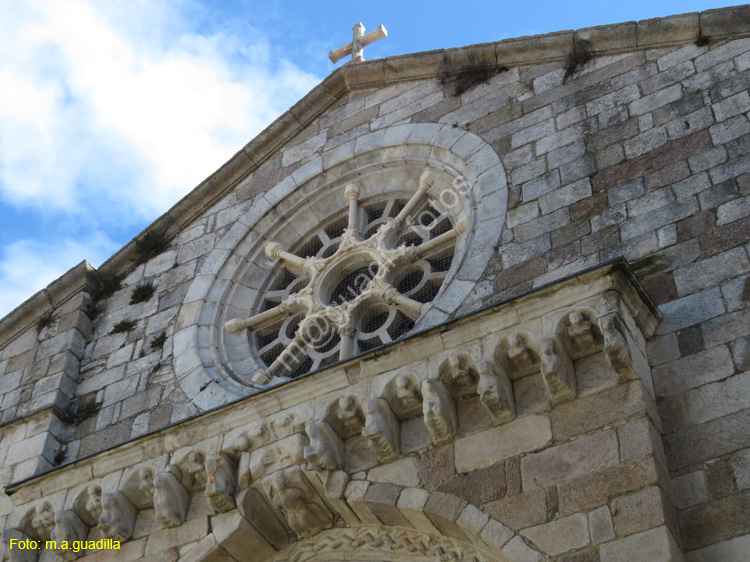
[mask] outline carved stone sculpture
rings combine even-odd
[[[421,393],[419,389],[408,376],[402,374],[397,376],[395,381],[396,389],[396,397],[401,404],[404,411],[421,411],[422,401]]]
[[[629,347],[627,341],[620,328],[621,322],[617,313],[613,312],[599,318],[598,323],[604,338],[604,353],[610,365],[617,375],[620,382],[623,382],[637,378],[638,374],[634,370]]]
[[[94,484],[87,487],[86,500],[84,506],[85,511],[89,514],[91,519],[93,520],[92,525],[97,521],[101,515],[102,511],[101,499],[102,497],[102,490],[100,486]]]
[[[293,412],[283,412],[276,416],[271,422],[274,436],[277,440],[282,439],[294,433],[298,433],[304,431],[305,421],[301,416]]]
[[[453,438],[457,430],[457,425],[455,405],[452,398],[446,388],[440,381],[428,379],[422,382],[423,407],[424,421],[432,437],[433,444],[440,445]]]
[[[207,457],[205,462],[206,482],[205,493],[208,499],[208,503],[218,512],[225,512],[235,508],[235,501],[234,496],[236,489],[236,482],[235,467],[225,454],[220,455]]]
[[[543,338],[539,343],[541,358],[541,371],[553,405],[573,400],[576,396],[576,386],[575,373],[572,361],[562,345],[555,338]]]
[[[121,488],[122,492],[137,509],[144,509],[153,506],[154,490],[154,469],[150,466],[140,466],[126,477],[125,482]]]
[[[166,528],[179,526],[184,522],[189,503],[189,495],[187,490],[180,481],[180,471],[175,465],[168,465],[166,470],[158,475],[154,481],[154,505],[157,520]]]
[[[380,462],[388,462],[398,457],[399,453],[400,425],[385,399],[379,398],[367,402],[365,406],[366,425],[362,431],[362,435],[367,438],[370,446],[376,454]]]
[[[313,469],[317,471],[322,471],[342,469],[344,465],[344,448],[342,440],[326,421],[318,420],[308,423],[305,430],[310,440],[310,444],[304,448],[304,455],[306,460]]]
[[[284,439],[269,444],[265,446],[242,455],[240,462],[239,479],[240,477],[240,488],[245,486],[244,482],[251,482],[281,469],[304,463],[304,449],[308,441],[307,437],[301,434],[294,434]],[[248,460],[246,465],[244,459]]]
[[[340,422],[341,438],[347,438],[359,434],[364,424],[364,417],[354,397],[350,396],[343,396],[338,400],[337,405],[336,414]]]
[[[73,541],[85,541],[88,530],[86,526],[74,512],[69,510],[60,510],[55,513],[55,526],[50,538],[57,543],[58,548],[54,551],[64,560],[69,561],[80,557],[85,553],[81,550],[73,550]],[[67,541],[69,548],[61,548],[62,541]]]
[[[236,459],[244,452],[251,448],[252,443],[250,437],[243,434],[238,435],[224,447],[224,451]]]
[[[533,354],[520,334],[517,333],[510,336],[508,342],[508,358],[520,373],[528,372],[531,368],[532,369],[536,362]]]
[[[49,501],[45,501],[40,505],[36,506],[34,513],[31,519],[31,525],[37,537],[45,540],[49,539],[54,528],[55,522],[54,510],[52,505]]]
[[[447,387],[453,396],[458,399],[471,395],[475,392],[478,381],[478,376],[471,357],[465,353],[458,353],[452,352],[441,366],[440,371],[440,379]]]
[[[332,518],[309,484],[305,481],[301,470],[293,468],[285,471],[281,471],[269,477],[270,481],[267,485],[271,502],[284,516],[290,528],[300,537],[305,538],[310,537],[331,526]]]
[[[206,487],[205,455],[200,451],[195,450],[189,452],[183,462],[179,466],[183,476],[182,480],[184,485],[191,490],[195,490]]]
[[[104,537],[123,542],[129,539],[132,535],[137,515],[137,511],[135,507],[120,491],[102,494],[101,499],[102,512],[99,521],[99,526]]]
[[[515,405],[512,387],[510,380],[504,369],[491,360],[481,360],[476,366],[479,378],[477,390],[481,401],[490,414],[494,423],[503,423],[515,418]]]
[[[395,527],[366,525],[352,528],[337,528],[329,530],[311,539],[296,542],[283,552],[278,553],[267,562],[311,562],[318,560],[436,560],[462,562],[489,562],[498,558],[490,557],[466,542],[460,542],[450,537],[424,533],[420,530]]]
[[[568,315],[569,324],[567,332],[575,352],[582,354],[589,352],[595,349],[597,345],[596,336],[591,322],[579,311],[573,311]]]

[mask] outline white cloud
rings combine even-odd
[[[103,236],[99,236],[89,240],[84,244],[71,239],[54,240],[49,242],[42,242],[30,239],[19,240],[3,249],[0,254],[0,319],[35,293],[44,288],[67,271],[85,259],[99,263],[116,251],[119,245]]]
[[[138,218],[154,218],[189,191],[317,83],[318,79],[285,60],[273,60],[272,49],[261,35],[200,35],[190,30],[187,21],[165,3],[141,1],[129,5],[129,14],[108,9],[109,3],[94,4],[79,0],[41,2],[19,9],[0,1],[0,12],[10,15],[0,27],[0,80],[4,86],[0,95],[0,194],[14,203],[75,212],[77,206],[89,207],[92,198],[122,205]],[[110,171],[104,164],[108,159],[118,160]],[[175,30],[162,27],[174,21]]]
[[[139,230],[185,195],[319,82],[319,78],[277,55],[277,50],[264,35],[241,22],[221,27],[221,33],[202,33],[208,8],[189,0],[134,0],[122,3],[105,0],[0,0],[0,204],[15,207],[14,216],[27,216],[39,222],[33,230],[47,233],[44,242],[27,237],[13,241],[13,218],[0,216],[0,226],[10,243],[0,250],[0,318],[83,259],[97,266],[128,240],[113,241],[118,235]]]

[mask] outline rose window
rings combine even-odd
[[[405,335],[427,310],[439,291],[451,267],[458,237],[466,231],[466,219],[457,220],[447,212],[440,212],[440,203],[427,196],[434,180],[428,172],[420,177],[419,188],[409,197],[374,198],[362,199],[360,187],[353,183],[344,188],[349,210],[333,216],[299,243],[287,249],[272,241],[265,244],[265,253],[276,265],[255,307],[256,313],[248,318],[235,318],[224,323],[228,332],[235,334],[245,331],[256,358],[267,368],[252,375],[252,383],[265,384],[273,378],[290,379],[391,342]]]

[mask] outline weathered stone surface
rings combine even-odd
[[[720,561],[735,562],[739,562],[746,559],[750,548],[750,534],[731,539],[690,552],[686,558],[686,562],[715,562]]]
[[[546,449],[540,453],[530,454],[522,458],[521,465],[524,490],[530,490],[537,487],[546,487],[552,484],[566,480],[584,473],[615,465],[619,463],[618,442],[615,431],[609,430],[589,436],[584,436],[567,443]]]
[[[750,533],[750,491],[745,491],[733,496],[693,506],[679,512],[679,520],[685,547],[690,550],[698,548],[739,535]]]
[[[588,522],[586,515],[582,514],[575,514],[546,524],[521,530],[521,535],[528,539],[543,551],[550,555],[554,556],[586,546],[590,541]]]
[[[545,446],[552,438],[549,419],[545,416],[526,416],[504,425],[486,430],[476,434],[458,439],[455,443],[456,469],[460,472],[467,472],[484,467],[513,456]]]
[[[618,427],[617,433],[620,444],[620,462],[639,459],[645,455],[653,455],[662,468],[666,471],[667,467],[667,463],[661,435],[648,417],[643,417],[631,421]]]
[[[466,500],[470,503],[476,505],[482,505],[488,502],[505,497],[507,491],[505,467],[503,463],[499,463],[493,466],[483,469],[479,469],[470,473],[459,475],[443,484],[438,489],[439,491],[455,495]]]
[[[425,505],[424,511],[427,516],[438,529],[443,533],[452,537],[465,540],[466,538],[456,522],[466,506],[468,502],[467,501],[452,495],[439,492],[434,492]]]
[[[719,344],[732,341],[745,334],[750,330],[750,309],[742,309],[704,323],[702,329],[706,346],[709,347]]]
[[[275,550],[255,528],[238,512],[233,512],[214,517],[211,522],[213,534],[221,548],[238,560],[244,558],[252,562],[263,560],[275,553]]]
[[[605,504],[612,498],[649,485],[657,484],[659,478],[655,461],[650,456],[639,461],[597,471],[579,476],[562,483],[558,486],[559,492],[559,503],[560,513],[564,515],[582,511],[592,510]]]
[[[553,409],[550,415],[553,432],[555,439],[566,440],[571,438],[605,426],[614,422],[643,414],[646,410],[645,397],[645,390],[638,381],[629,383],[602,390],[594,394],[579,398],[569,403],[560,405]]]
[[[474,545],[483,545],[483,541],[481,538],[481,533],[489,521],[489,515],[472,504],[468,504],[464,509],[456,522],[464,533]]]
[[[516,536],[506,544],[502,551],[507,559],[514,562],[540,562],[542,559],[542,555],[538,552],[530,548],[523,540],[520,536]]]
[[[426,448],[431,444],[431,438],[428,430],[421,418],[413,418],[401,424],[401,439],[400,437],[401,451],[407,453]]]
[[[654,368],[653,374],[655,389],[659,396],[667,396],[694,388],[704,384],[725,378],[734,373],[734,367],[729,349],[724,345],[711,348],[703,352],[686,357]]]
[[[581,551],[564,555],[558,558],[556,562],[600,562],[599,552],[595,549],[592,548]]]
[[[727,456],[720,459],[711,461],[706,464],[706,488],[711,499],[717,499],[725,497],[736,492],[737,490],[734,476],[730,460]]]
[[[604,506],[589,513],[588,516],[589,529],[591,540],[594,544],[599,544],[607,541],[615,537],[615,533],[611,513],[608,506]]]
[[[614,528],[618,537],[628,536],[642,531],[657,527],[666,523],[668,506],[663,493],[659,487],[653,486],[636,492],[618,497],[612,500],[612,508],[614,515]]]
[[[724,313],[725,307],[721,297],[719,288],[715,287],[698,292],[662,305],[660,309],[664,319],[658,330],[659,334],[669,333],[710,319]]]
[[[420,481],[420,467],[418,462],[414,457],[403,459],[375,467],[369,471],[368,476],[371,481],[388,483],[406,487],[415,487],[419,485]]]
[[[490,415],[486,409],[482,405],[478,396],[476,396],[460,401],[457,406],[457,416],[459,432],[466,433],[473,433],[488,428],[492,422]]]
[[[546,492],[540,489],[514,495],[503,499],[494,501],[485,505],[486,511],[493,517],[505,525],[516,531],[546,522],[547,518]]]
[[[669,460],[671,469],[677,469],[685,467],[730,453],[750,446],[750,436],[747,431],[750,421],[750,410],[744,410],[739,412],[715,419],[698,426],[687,427],[666,436],[664,440],[666,453]]]
[[[186,554],[181,556],[180,559],[189,562],[231,562],[235,559],[231,556],[220,546],[212,533],[203,538],[196,544],[186,552]]]
[[[652,562],[679,562],[683,559],[681,553],[671,534],[666,527],[660,527],[608,543],[601,546],[600,550],[601,562],[630,562],[634,560],[648,560]]]
[[[735,454],[732,458],[732,465],[737,487],[741,490],[750,488],[750,449],[746,449]]]
[[[711,383],[685,393],[685,402],[688,414],[693,422],[700,423],[736,412],[750,407],[750,371],[730,377],[722,381]]]
[[[426,451],[420,455],[420,460],[422,480],[426,487],[432,488],[438,484],[453,477],[455,473],[454,448],[452,443]]]
[[[424,509],[430,497],[430,493],[426,490],[418,488],[407,488],[402,491],[397,503],[398,508],[406,519],[408,519],[413,527],[423,532],[436,534],[440,532],[425,513]]]
[[[482,531],[481,536],[486,543],[499,549],[503,547],[514,535],[514,532],[494,519],[490,519]]]
[[[209,533],[208,517],[204,516],[186,522],[180,526],[161,530],[149,535],[146,545],[145,555],[149,555],[173,547],[178,547],[193,541],[200,537],[204,537]]]
[[[677,508],[686,508],[706,500],[707,496],[704,475],[703,471],[698,470],[673,479],[672,482],[673,499],[674,503]]]
[[[396,507],[397,502],[402,490],[400,486],[382,483],[377,483],[370,486],[367,491],[365,498],[371,510],[384,524],[392,526],[409,526],[409,522]]]
[[[681,296],[689,294],[708,286],[711,286],[744,273],[750,270],[750,263],[744,248],[736,248],[679,269],[675,273],[675,281],[678,291]]]

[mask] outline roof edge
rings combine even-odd
[[[34,325],[43,314],[54,311],[60,306],[89,286],[91,272],[96,271],[91,264],[84,260],[72,268],[45,288],[39,291],[17,307],[7,315],[0,320],[0,348]]]

